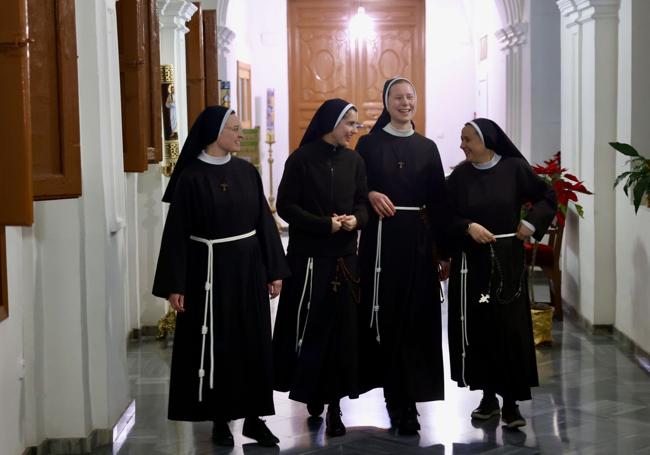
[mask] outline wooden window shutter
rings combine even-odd
[[[204,55],[204,38],[202,12],[200,3],[194,3],[198,8],[188,24],[189,31],[185,37],[186,54],[187,58],[186,62],[187,80],[188,125],[191,126],[199,115],[205,108],[205,84]]]
[[[215,10],[207,10],[203,12],[204,51],[205,90],[206,106],[214,106],[219,104],[219,93],[218,70],[217,57],[218,59],[217,32],[217,18]]]
[[[31,225],[33,221],[33,202],[31,128],[29,79],[28,26],[26,19],[27,0],[7,0],[0,16],[0,79],[4,100],[0,104],[0,135],[3,139],[0,170],[0,225]]]
[[[28,0],[28,16],[30,37],[33,41],[30,45],[30,69],[31,117],[36,120],[32,125],[32,136],[34,199],[43,200],[80,197],[82,184],[81,175],[76,39],[75,0]]]
[[[148,63],[146,59],[147,38],[148,19],[146,15],[148,8],[148,0],[117,1],[117,17],[120,69],[124,166],[125,172],[145,172],[148,167],[147,147],[150,136],[149,130],[150,126],[147,116],[149,110],[148,99]]]
[[[150,133],[148,152],[148,159],[149,163],[157,163],[162,161],[163,142],[162,141],[162,111],[160,91],[161,87],[160,54],[160,24],[158,16],[157,0],[148,0],[148,42],[147,51],[149,76],[148,77],[148,87],[147,94],[150,116],[149,115]]]

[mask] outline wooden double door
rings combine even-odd
[[[290,141],[291,151],[296,149],[308,124],[316,110],[324,100],[337,97],[348,100],[356,105],[359,110],[359,120],[365,127],[359,134],[367,133],[383,109],[382,91],[385,80],[398,75],[411,79],[417,88],[418,106],[414,120],[418,131],[424,132],[425,68],[425,0],[402,0],[398,2],[386,0],[341,0],[334,2],[330,0],[288,0],[290,112]],[[349,24],[359,6],[363,6],[374,24],[375,38],[368,40],[350,39]]]

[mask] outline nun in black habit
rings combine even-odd
[[[194,421],[213,420],[213,440],[219,445],[234,445],[227,421],[245,417],[243,434],[269,447],[279,442],[258,416],[274,414],[272,378],[272,350],[269,298],[279,294],[283,279],[289,274],[277,228],[265,199],[259,173],[249,162],[230,155],[239,150],[241,137],[239,119],[231,109],[216,106],[205,108],[192,126],[162,200],[171,203],[165,224],[152,294],[169,300],[177,315],[172,356],[168,416],[171,420]]]
[[[392,424],[402,434],[415,434],[420,429],[415,403],[444,399],[444,379],[442,349],[441,308],[438,256],[444,258],[445,254],[438,254],[441,246],[441,224],[444,220],[444,175],[436,143],[414,131],[412,119],[418,102],[413,84],[405,78],[397,77],[386,81],[383,92],[384,110],[369,134],[360,138],[357,149],[365,161],[368,177],[369,198],[373,209],[367,226],[362,232],[360,244],[360,260],[362,268],[361,313],[360,323],[362,387],[364,391],[383,386],[387,408]]]
[[[531,387],[538,385],[538,380],[524,261],[523,241],[531,235],[540,241],[556,213],[556,201],[553,189],[536,175],[524,157],[496,123],[488,119],[479,118],[467,123],[461,132],[461,147],[467,159],[453,170],[446,184],[452,214],[448,227],[453,246],[449,292],[449,308],[448,331],[452,379],[462,386],[483,391],[483,399],[471,415],[474,419],[488,419],[501,413],[506,426],[513,428],[526,425],[515,402],[531,399]],[[532,202],[532,207],[521,220],[521,206],[526,202]],[[495,393],[504,398],[502,411]]]
[[[289,223],[288,261],[293,275],[286,282],[278,307],[273,340],[275,390],[290,392],[291,399],[307,403],[309,414],[319,416],[327,403],[326,432],[330,437],[345,434],[339,404],[340,397],[358,397],[357,303],[359,296],[358,282],[357,231],[367,223],[367,187],[364,163],[358,154],[346,148],[357,131],[357,111],[353,105],[341,99],[331,99],[324,102],[313,117],[298,148],[288,157],[278,192],[277,206],[279,215]]]

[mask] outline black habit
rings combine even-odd
[[[449,306],[448,333],[452,379],[462,386],[469,385],[470,389],[488,390],[515,401],[531,399],[530,387],[538,386],[538,380],[524,261],[523,242],[514,237],[498,238],[494,244],[477,244],[466,232],[470,222],[476,222],[496,235],[516,233],[520,221],[522,204],[530,201],[533,205],[524,219],[535,227],[534,238],[542,239],[555,214],[556,206],[554,191],[535,174],[530,166],[504,135],[507,148],[502,149],[488,137],[491,126],[485,119],[474,120],[484,131],[486,146],[504,155],[492,168],[478,169],[469,162],[464,162],[455,169],[447,180],[447,191],[452,212],[449,231],[452,242],[452,262],[449,286]],[[463,252],[466,258],[467,270],[466,286],[462,286],[461,275]],[[464,304],[462,297],[463,287],[466,295]]]
[[[381,266],[378,291],[378,320],[370,328],[373,303],[374,275],[379,217],[371,209],[368,226],[361,232],[360,255],[362,275],[360,326],[362,391],[366,391],[376,387],[383,387],[386,400],[401,404],[444,399],[441,321],[441,304],[436,248],[440,238],[444,196],[444,176],[438,151],[434,142],[415,132],[409,137],[393,136],[380,128],[359,139],[357,149],[366,164],[369,191],[375,191],[385,194],[395,206],[426,207],[423,211],[400,211],[382,221]],[[376,340],[378,323],[380,340]]]
[[[169,419],[189,421],[226,420],[274,414],[272,379],[271,323],[267,283],[288,276],[288,271],[276,225],[266,202],[259,174],[251,164],[233,156],[228,163],[221,165],[211,164],[196,159],[187,163],[177,179],[164,229],[153,294],[165,299],[172,293],[183,293],[185,311],[177,314],[170,378]],[[205,239],[218,239],[243,234],[256,229],[256,235],[232,242],[213,245],[213,273],[214,313],[209,327],[214,337],[214,387],[209,387],[210,349],[209,333],[203,357],[205,373],[202,390],[202,402],[198,400],[199,370],[202,353],[202,329],[206,297],[205,289],[208,252],[207,245],[189,238],[195,236]]]
[[[277,205],[279,215],[289,223],[288,261],[293,275],[284,282],[275,324],[273,341],[274,357],[274,388],[280,391],[290,391],[289,398],[306,403],[335,403],[343,396],[357,397],[359,392],[358,382],[357,311],[359,273],[357,255],[357,230],[331,233],[331,219],[333,215],[355,215],[359,229],[367,223],[367,188],[364,162],[358,154],[346,148],[332,145],[319,138],[300,146],[287,160],[283,176],[279,187]],[[307,268],[311,257],[313,261],[313,275],[309,278]],[[332,122],[317,137],[332,129]]]

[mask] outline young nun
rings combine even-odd
[[[214,421],[212,437],[217,445],[233,446],[233,439],[227,421],[244,418],[243,435],[257,440],[260,445],[273,447],[278,441],[259,416],[274,414],[272,379],[272,355],[269,298],[279,294],[283,279],[289,273],[279,235],[265,198],[259,174],[251,164],[230,154],[240,149],[241,131],[240,121],[232,109],[217,106],[205,108],[192,126],[162,200],[171,203],[165,224],[153,290],[154,295],[168,300],[177,314],[171,368],[168,418],[174,421]]]
[[[285,288],[279,303],[273,338],[275,390],[290,392],[290,398],[307,404],[311,416],[319,416],[327,403],[326,432],[330,437],[346,434],[338,401],[345,396],[356,398],[358,394],[357,320],[356,316],[358,297],[357,231],[367,223],[367,187],[364,163],[358,154],[347,148],[357,131],[357,110],[353,105],[341,99],[329,99],[322,104],[309,124],[298,149],[289,156],[279,188],[277,206],[279,215],[289,223],[288,259],[292,274],[285,282]]]
[[[383,92],[384,110],[369,134],[360,138],[357,149],[365,162],[368,176],[369,198],[372,208],[368,226],[361,232],[360,259],[362,267],[361,370],[363,391],[382,386],[392,425],[403,435],[415,434],[420,429],[415,403],[444,399],[444,391],[439,274],[436,251],[441,247],[440,236],[444,210],[444,177],[440,157],[435,143],[414,131],[412,121],[417,105],[417,97],[413,84],[405,78],[397,77],[386,81]]]
[[[466,161],[455,168],[448,180],[447,190],[452,212],[448,229],[454,244],[449,289],[449,308],[448,331],[452,378],[461,386],[469,386],[471,390],[483,390],[483,399],[470,416],[475,419],[488,419],[501,413],[507,427],[516,428],[526,424],[515,402],[531,399],[531,386],[538,386],[538,380],[525,273],[523,240],[531,236],[539,240],[543,237],[556,212],[556,199],[552,188],[535,174],[528,162],[496,123],[488,119],[479,118],[467,123],[462,129],[460,146],[466,156]],[[521,204],[531,201],[533,206],[521,220]],[[496,395],[503,397],[503,407],[501,411]]]

